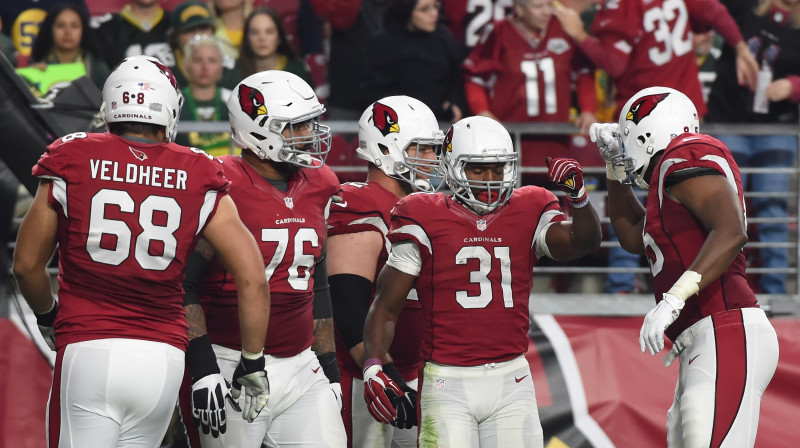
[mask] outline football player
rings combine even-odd
[[[381,448],[390,446],[416,447],[416,389],[419,364],[420,325],[421,309],[414,293],[405,301],[398,324],[403,337],[395,340],[389,351],[391,357],[383,360],[383,369],[404,391],[398,405],[398,415],[390,426],[379,423],[370,416],[362,397],[363,383],[361,366],[365,360],[363,343],[364,323],[373,296],[375,279],[386,261],[390,244],[387,237],[392,209],[398,200],[415,191],[433,191],[430,177],[438,166],[437,154],[444,138],[434,114],[423,102],[407,96],[391,96],[379,100],[367,107],[360,118],[357,155],[369,163],[366,183],[348,183],[342,185],[341,202],[333,203],[329,221],[328,270],[337,336],[337,358],[341,366],[344,403],[343,416],[350,447]]]
[[[411,288],[415,285],[422,310],[421,357],[424,363],[419,394],[420,415],[419,446],[543,447],[543,437],[529,365],[524,355],[528,348],[529,302],[534,266],[542,256],[564,261],[582,256],[599,247],[601,234],[598,216],[589,202],[580,165],[572,159],[548,159],[548,177],[566,191],[573,208],[573,222],[568,222],[555,195],[543,187],[527,186],[515,189],[519,164],[509,133],[501,124],[487,117],[473,116],[453,124],[446,136],[440,161],[452,194],[412,194],[400,200],[393,210],[389,239],[393,242],[388,261],[378,277],[376,297],[366,319],[364,339],[364,393],[370,413],[379,421],[392,422],[397,414],[396,399],[405,392],[381,367],[395,334],[396,321]]]
[[[599,68],[605,70],[615,83],[617,111],[632,96],[641,89],[656,84],[681,90],[697,105],[700,116],[704,116],[707,110],[698,76],[698,67],[693,50],[692,32],[713,29],[723,37],[727,43],[736,49],[738,83],[754,88],[758,70],[758,65],[740,31],[726,7],[716,0],[648,0],[600,2],[600,8],[594,18],[591,30],[595,37],[588,35],[577,11],[555,2],[555,14],[566,32],[576,41],[583,52]]]
[[[779,350],[776,334],[747,282],[742,248],[747,240],[745,207],[739,169],[727,147],[720,141],[699,133],[698,114],[692,101],[681,92],[665,87],[651,87],[638,92],[623,107],[618,123],[595,125],[590,132],[607,163],[610,219],[623,248],[629,252],[647,255],[653,279],[653,289],[657,304],[645,317],[639,336],[640,350],[654,355],[664,349],[664,334],[674,343],[664,360],[666,367],[676,358],[680,359],[679,375],[673,403],[667,414],[668,446],[753,446],[756,438],[761,397],[776,370]],[[637,201],[630,185],[622,182],[631,174],[637,186],[648,191],[645,208]]]
[[[298,76],[284,71],[265,71],[251,75],[239,83],[227,102],[233,140],[243,149],[241,156],[220,156],[225,175],[233,182],[229,193],[237,203],[242,220],[257,240],[264,262],[272,296],[270,313],[272,325],[264,348],[271,393],[265,412],[247,424],[221,394],[212,394],[212,400],[206,400],[206,390],[225,389],[223,377],[230,378],[237,365],[231,360],[241,344],[236,316],[243,312],[235,302],[237,285],[233,283],[224,262],[201,241],[186,270],[186,301],[191,340],[187,358],[192,379],[192,411],[201,429],[200,439],[203,447],[222,446],[251,447],[269,446],[342,447],[347,443],[340,412],[341,389],[335,351],[332,313],[324,257],[327,217],[332,197],[341,189],[336,175],[324,162],[330,147],[331,131],[318,120],[325,110],[310,86]],[[220,386],[205,384],[203,378],[210,377]]]
[[[102,134],[72,133],[52,143],[32,171],[41,180],[35,199],[21,226],[14,255],[14,272],[23,295],[36,315],[41,333],[50,347],[57,351],[53,382],[48,409],[48,447],[75,447],[159,446],[168,427],[184,371],[184,352],[188,343],[181,282],[188,256],[200,236],[204,237],[226,263],[238,286],[242,336],[242,366],[264,365],[263,346],[268,323],[269,289],[263,275],[264,267],[255,240],[239,218],[221,165],[199,150],[172,144],[182,101],[176,81],[169,70],[154,58],[141,56],[124,59],[105,81],[101,112],[109,131]],[[269,392],[263,372],[248,371],[234,379],[245,385],[248,401],[244,411],[256,416],[266,403]],[[59,251],[59,302],[54,301],[46,267],[57,243]],[[248,353],[260,354],[247,360]]]

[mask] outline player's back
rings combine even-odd
[[[529,311],[528,306],[533,277],[532,270],[538,259],[534,249],[535,238],[548,222],[565,220],[555,195],[540,187],[528,186],[517,189],[507,204],[486,215],[478,215],[443,194],[414,194],[400,201],[392,214],[392,232],[389,238],[394,242],[412,239],[420,249],[423,266],[416,284],[423,311],[424,332],[421,355],[423,359],[445,364],[467,366],[507,360],[526,352]]]
[[[640,90],[653,85],[671,87],[684,93],[694,102],[701,117],[707,110],[698,78],[698,70],[693,50],[689,13],[686,0],[611,0],[605,2],[594,19],[592,31],[605,45],[629,52],[629,61],[623,73],[614,81],[617,88],[617,110],[621,109],[626,101]]]
[[[186,258],[226,190],[228,184],[218,163],[199,151],[173,144],[137,142],[108,133],[98,134],[75,133],[53,142],[33,169],[34,175],[54,180],[49,201],[58,211],[59,275],[59,314],[55,326],[59,345],[85,340],[112,337],[123,337],[166,342],[183,349],[186,343],[186,327],[182,305],[183,290],[181,284]]]
[[[670,198],[664,184],[669,176],[679,170],[690,168],[703,168],[712,170],[724,176],[737,192],[744,212],[743,190],[739,170],[730,152],[722,143],[710,136],[686,133],[675,138],[666,149],[659,163],[654,169],[654,177],[648,194],[644,240],[653,278],[653,290],[657,300],[668,291],[696,258],[708,235],[707,231],[686,207]],[[673,340],[685,329],[704,317],[715,313],[732,309],[758,306],[754,293],[748,285],[745,273],[746,262],[744,254],[740,251],[731,264],[719,278],[705,287],[687,303],[676,322],[668,328],[666,334]]]
[[[379,232],[384,240],[384,245],[377,259],[375,280],[387,261],[390,245],[388,234],[392,210],[398,200],[397,196],[377,183],[373,182],[361,183],[352,182],[343,184],[340,194],[341,202],[332,204],[328,225],[329,236],[370,231]],[[398,370],[404,377],[416,377],[419,364],[420,325],[421,309],[416,296],[416,290],[414,288],[405,303],[396,323],[396,334],[401,335],[394,339],[389,351]],[[337,332],[337,357],[344,368],[349,370],[356,377],[361,377],[361,367],[355,363]]]

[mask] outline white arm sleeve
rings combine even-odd
[[[535,253],[537,258],[540,259],[544,256],[553,259],[546,242],[546,235],[549,228],[556,222],[550,222],[544,226],[542,230],[538,232],[536,238],[534,242]]]
[[[404,273],[418,277],[421,271],[422,263],[421,255],[418,247],[416,243],[412,241],[404,241],[397,243],[393,243],[388,259],[386,264]]]

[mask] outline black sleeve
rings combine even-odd
[[[348,349],[352,348],[363,340],[364,326],[372,295],[372,283],[367,278],[353,274],[338,274],[327,278],[330,285],[330,294],[332,298],[334,323]]]
[[[313,275],[314,283],[314,291],[313,314],[313,319],[324,319],[333,317],[330,289],[328,282],[326,259],[324,254],[316,263]]]
[[[696,177],[708,175],[721,175],[721,173],[711,168],[701,167],[692,167],[675,171],[666,178],[664,186],[668,189],[677,184],[683,181]]]
[[[184,293],[184,306],[195,304],[200,304],[200,296],[199,294],[200,286],[209,262],[203,255],[196,251],[192,251],[188,258],[184,272],[185,276],[183,283]]]

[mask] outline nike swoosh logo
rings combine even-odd
[[[312,370],[315,374],[319,371],[321,367],[317,367],[316,369],[312,369]]]
[[[345,201],[340,203],[338,202],[334,202],[332,203],[341,207],[347,207],[347,201]]]
[[[529,375],[524,375],[523,377],[517,378],[515,377],[516,384],[517,383],[519,383]]]
[[[691,364],[696,358],[700,356],[699,354],[695,356],[689,360],[688,364]]]

